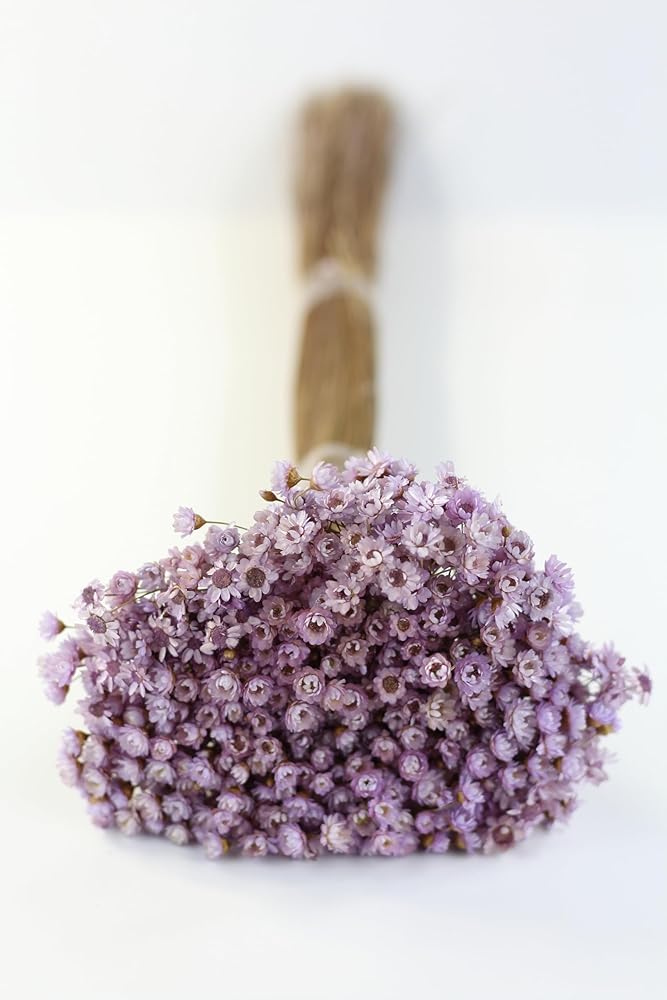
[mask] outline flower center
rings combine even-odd
[[[260,588],[264,585],[266,578],[265,572],[258,567],[253,567],[246,572],[246,579],[249,585],[253,588]]]
[[[225,644],[226,638],[226,629],[222,626],[215,626],[211,632],[211,641],[217,646],[221,646]]]
[[[107,626],[103,618],[97,615],[91,615],[87,620],[87,624],[91,632],[95,634],[104,634],[107,630]]]

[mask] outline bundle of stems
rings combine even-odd
[[[375,274],[377,259],[376,241],[382,201],[386,183],[393,119],[391,106],[385,95],[371,90],[345,89],[334,94],[311,98],[302,110],[296,184],[296,200],[300,231],[300,266],[313,292],[305,308],[296,386],[295,425],[296,454],[304,464],[324,458],[338,463],[345,455],[366,450],[373,444],[375,411],[375,364],[374,323],[367,289]]]

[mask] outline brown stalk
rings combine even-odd
[[[387,173],[392,115],[389,103],[382,94],[367,90],[347,89],[334,94],[311,99],[302,110],[296,184],[296,199],[300,233],[300,262],[306,279],[322,260],[335,260],[349,273],[366,282],[374,277],[377,256],[376,238]],[[368,450],[374,439],[375,392],[374,324],[365,295],[343,286],[314,302],[305,313],[296,384],[295,417],[295,445],[299,459],[328,443],[337,443],[351,452]]]

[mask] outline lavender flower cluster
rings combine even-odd
[[[296,858],[332,853],[395,856],[417,851],[480,850],[514,845],[533,829],[566,818],[575,805],[577,783],[604,779],[604,736],[618,727],[618,710],[633,695],[645,700],[651,688],[647,674],[627,668],[613,648],[590,649],[573,630],[578,613],[570,570],[554,556],[537,568],[530,538],[445,464],[433,483],[419,480],[413,466],[374,451],[348,461],[343,471],[321,463],[307,480],[288,462],[278,463],[263,508],[248,531],[206,521],[189,508],[180,508],[174,526],[184,535],[209,524],[203,543],[172,550],[164,559],[85,587],[76,604],[82,623],[66,629],[59,649],[40,661],[48,695],[63,702],[77,674],[84,685],[80,708],[87,731],[67,730],[60,758],[61,775],[84,794],[94,823],[124,832],[162,834],[176,844],[199,842],[212,859],[231,850],[250,857],[277,853]],[[42,633],[49,638],[65,630],[63,621],[47,614]]]

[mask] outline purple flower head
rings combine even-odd
[[[45,611],[40,619],[39,628],[40,635],[43,640],[47,641],[55,637],[65,629],[65,624],[55,615],[49,611]]]
[[[430,687],[442,688],[446,687],[452,675],[452,665],[446,657],[441,654],[436,653],[429,657],[420,667],[420,677],[424,684]]]
[[[93,824],[103,829],[106,829],[114,825],[115,819],[113,805],[108,800],[91,800],[88,804],[88,813]]]
[[[408,560],[395,560],[382,568],[380,575],[381,587],[388,600],[402,605],[407,609],[416,609],[418,605],[418,594],[426,578],[425,574],[415,562]]]
[[[241,841],[241,853],[247,857],[264,857],[270,852],[271,848],[270,842],[266,835],[261,831],[257,831],[243,837]]]
[[[296,629],[299,636],[310,645],[322,645],[329,641],[334,633],[334,625],[329,615],[321,610],[309,609],[300,613],[295,620]]]
[[[206,522],[200,515],[195,513],[193,509],[189,507],[180,506],[173,517],[173,530],[184,537],[190,535],[197,529],[203,526]]]
[[[652,681],[650,675],[645,671],[635,670],[635,677],[639,698],[642,704],[647,704],[652,692]]]
[[[39,665],[47,695],[59,704],[76,681],[82,728],[68,731],[57,761],[61,777],[84,797],[93,822],[132,835],[142,832],[165,837],[177,845],[198,844],[212,860],[233,852],[248,856],[314,857],[325,853],[400,856],[420,849],[434,853],[504,849],[523,839],[532,829],[569,816],[581,782],[605,779],[606,743],[620,726],[624,702],[648,699],[652,684],[646,672],[632,669],[610,645],[594,650],[574,631],[578,614],[570,569],[553,557],[536,567],[531,539],[448,466],[439,468],[436,483],[420,482],[412,465],[376,451],[348,460],[342,472],[321,462],[308,479],[289,462],[278,463],[263,507],[247,529],[212,523],[202,541],[171,549],[163,558],[84,587],[75,604],[77,619]],[[174,525],[185,536],[207,523],[190,508],[179,508]],[[41,622],[44,638],[58,637],[64,625],[52,614]]]
[[[281,461],[277,461],[274,465],[271,477],[271,486],[274,493],[279,497],[285,499],[290,495],[292,490],[301,482],[302,478],[297,468],[290,461],[285,460]]]
[[[149,741],[145,732],[137,727],[133,726],[121,726],[118,732],[118,745],[122,751],[132,758],[146,756],[149,751]]]
[[[95,643],[100,646],[109,646],[118,647],[120,639],[120,623],[112,614],[102,607],[94,607],[85,620],[85,624]]]
[[[206,593],[207,602],[213,604],[228,603],[234,598],[240,598],[241,595],[234,572],[235,560],[228,558],[223,561],[217,561],[207,574],[208,586]]]
[[[275,540],[275,548],[284,555],[299,554],[317,530],[317,524],[303,509],[287,513],[281,517],[276,529]]]
[[[545,671],[541,660],[537,653],[533,650],[528,650],[517,653],[513,675],[519,685],[525,688],[532,689],[542,685],[545,678]]]
[[[319,723],[320,717],[316,708],[309,703],[305,702],[294,702],[288,706],[285,715],[285,725],[287,730],[292,733],[302,733],[315,730]]]
[[[399,775],[406,781],[413,782],[418,781],[426,772],[428,768],[428,758],[423,752],[417,751],[406,751],[399,757],[398,764]]]
[[[208,696],[214,701],[233,702],[239,697],[240,691],[240,684],[239,680],[231,670],[224,668],[216,671],[211,675],[207,685]]]
[[[537,706],[536,713],[537,725],[542,733],[556,733],[560,729],[561,721],[561,710],[555,705],[548,701],[543,701]]]
[[[77,666],[75,648],[64,643],[59,649],[52,653],[44,655],[40,660],[40,672],[47,696],[56,704],[60,704],[65,698]]]
[[[307,701],[316,703],[320,700],[324,689],[324,680],[320,672],[311,668],[307,668],[299,672],[294,682],[294,692],[296,697],[303,701]]]
[[[278,577],[278,571],[264,559],[254,559],[242,558],[239,564],[239,588],[242,594],[247,594],[250,599],[259,602],[266,595],[270,593],[272,584]]]
[[[414,852],[418,846],[418,839],[414,833],[406,833],[390,830],[383,830],[376,833],[370,841],[369,853],[389,857],[400,857]]]
[[[338,812],[326,817],[321,826],[320,841],[323,847],[334,854],[348,854],[353,852],[357,839],[354,831],[345,817]]]
[[[508,715],[508,725],[519,745],[523,748],[529,747],[536,735],[536,714],[534,705],[529,698],[520,698],[510,709]]]
[[[381,792],[383,787],[384,781],[382,773],[377,770],[362,771],[354,777],[352,783],[352,788],[356,795],[363,799],[368,799],[377,797]]]
[[[481,746],[477,746],[469,753],[466,761],[466,765],[471,776],[475,779],[484,779],[489,777],[496,769],[496,763],[493,753],[489,750]]]
[[[239,542],[239,530],[235,525],[231,524],[225,526],[211,525],[208,530],[204,544],[206,551],[211,553],[217,558],[231,553],[237,546]]]
[[[392,705],[402,701],[406,690],[405,683],[400,670],[389,667],[386,667],[378,672],[373,681],[373,685],[379,699],[385,704]]]
[[[518,749],[518,745],[515,739],[509,733],[502,729],[493,733],[489,743],[489,747],[494,756],[500,761],[505,762],[509,762],[517,755]]]
[[[138,584],[138,580],[135,574],[124,571],[118,571],[112,578],[110,582],[107,595],[111,600],[113,604],[120,604],[124,603],[134,595],[137,589]]]
[[[306,837],[304,833],[298,825],[294,823],[286,823],[281,825],[278,831],[278,848],[282,854],[293,859],[303,858],[308,856],[308,845]]]
[[[491,677],[491,667],[489,662],[482,654],[472,653],[462,658],[457,664],[455,671],[455,680],[461,694],[468,697],[481,694],[489,688]]]

